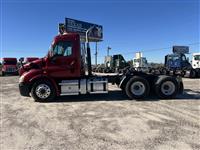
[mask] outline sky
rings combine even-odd
[[[190,53],[199,52],[200,50],[200,34],[199,30],[200,8],[200,0],[98,0],[87,0],[83,1],[79,0],[37,0],[33,1],[19,0],[1,0],[1,58],[4,57],[43,57],[45,56],[53,39],[58,33],[58,23],[63,22],[66,17],[102,25],[103,27],[103,41],[98,43],[98,63],[103,63],[104,57],[107,53],[107,46],[111,47],[110,54],[122,54],[126,60],[131,60],[135,56],[135,52],[142,51],[149,62],[153,62],[164,63],[164,55],[171,53],[173,45],[181,45],[190,46]],[[92,43],[92,62],[94,63],[95,46]]]

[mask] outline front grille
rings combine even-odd
[[[7,67],[6,72],[16,72],[16,69],[14,68],[8,68]]]

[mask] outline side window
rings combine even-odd
[[[72,55],[72,43],[68,41],[62,41],[58,43],[57,43],[54,48],[53,51],[54,56],[68,56]]]
[[[186,61],[186,57],[184,56],[182,56],[182,61]]]
[[[72,55],[72,48],[73,47],[69,46],[65,49],[64,54],[64,56],[68,56]]]

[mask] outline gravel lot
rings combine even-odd
[[[153,97],[146,101],[131,101],[121,94],[119,89],[112,85],[110,85],[112,91],[108,95],[76,96],[59,97],[57,101],[49,103],[35,103],[32,98],[20,97],[18,90],[18,77],[8,77],[0,77],[1,87],[1,150],[7,150],[12,149],[16,150],[29,149],[50,149],[54,150],[59,149],[73,149],[71,150],[82,149],[90,150],[99,149],[106,149],[110,150],[115,149],[136,149],[161,150],[165,149],[169,150],[178,149],[183,150],[200,149],[200,79],[184,79],[185,92],[176,99],[170,100],[160,100]]]

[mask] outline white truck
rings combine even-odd
[[[195,69],[200,69],[200,53],[193,53],[192,58],[192,67]]]
[[[192,63],[192,68],[194,69],[196,73],[196,77],[200,77],[200,53],[193,53],[192,56],[192,60],[191,65]]]
[[[133,58],[133,66],[135,70],[139,71],[148,72],[149,70],[150,65],[148,63],[146,57],[143,57],[141,52],[137,52],[135,56],[135,58]]]

